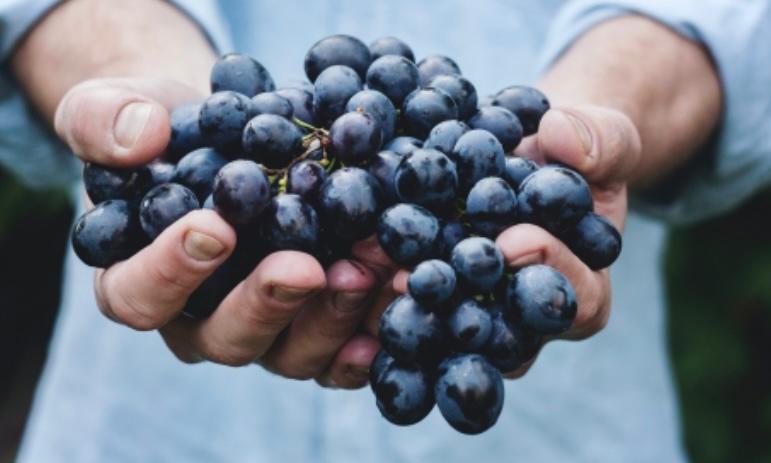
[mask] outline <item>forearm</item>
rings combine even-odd
[[[631,119],[639,132],[642,143],[642,157],[630,181],[638,184],[652,181],[681,164],[705,144],[718,122],[721,109],[721,92],[717,73],[704,50],[696,44],[683,38],[661,25],[643,17],[627,16],[605,22],[592,29],[577,41],[552,67],[543,78],[539,86],[549,95],[554,105],[575,105],[588,104],[606,106],[622,111]]]
[[[208,73],[215,57],[211,47],[202,33],[191,20],[173,6],[161,0],[136,0],[129,2],[118,0],[71,0],[58,6],[34,28],[20,45],[12,59],[13,70],[30,99],[48,120],[52,121],[57,106],[64,94],[77,83],[91,78],[121,76],[153,77],[173,79],[202,91],[208,90]]]

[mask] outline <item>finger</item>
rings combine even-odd
[[[309,379],[318,376],[330,363],[337,352],[357,330],[359,324],[366,314],[377,279],[373,272],[363,265],[351,260],[341,260],[332,265],[327,272],[327,288],[318,299],[302,309],[286,331],[285,335],[272,347],[260,361],[266,368],[283,376],[299,379]]]
[[[401,294],[393,289],[395,285],[393,281],[388,281],[379,288],[378,292],[373,301],[372,306],[367,315],[363,325],[366,332],[373,336],[377,336],[378,334],[381,315],[394,300]]]
[[[538,152],[548,160],[557,161],[573,167],[583,174],[589,182],[599,183],[626,180],[638,165],[641,154],[641,143],[639,134],[631,120],[621,112],[611,109],[591,106],[557,108],[548,111],[541,120],[537,137]]]
[[[539,263],[551,266],[563,274],[570,282],[575,292],[578,306],[576,317],[570,329],[559,337],[565,339],[582,339],[591,335],[602,329],[608,321],[610,298],[610,288],[607,270],[595,272],[590,269],[559,240],[541,228],[530,224],[521,224],[509,228],[498,237],[497,242],[507,264],[512,267],[517,268]]]
[[[365,239],[357,242],[352,247],[351,254],[353,258],[373,270],[377,275],[381,282],[389,280],[398,267],[388,256],[379,244],[376,236],[373,235]]]
[[[156,79],[100,79],[88,81],[73,87],[63,98],[57,109],[54,120],[56,132],[82,160],[112,166],[128,166],[146,164],[163,152],[170,138],[169,110],[175,106],[201,97],[200,92],[175,81]]]
[[[407,270],[402,269],[397,272],[394,276],[392,286],[395,292],[402,294],[407,293],[407,288],[409,273]]]
[[[163,335],[176,339],[184,339],[187,344],[178,346],[180,350],[192,351],[199,356],[214,362],[234,366],[244,365],[254,361],[263,355],[306,303],[325,286],[325,274],[319,263],[310,255],[294,251],[280,251],[267,256],[247,278],[228,294],[210,318],[197,324],[175,323],[164,329]]]
[[[370,366],[380,348],[379,344],[374,337],[362,334],[352,337],[338,352],[329,368],[316,378],[319,384],[326,387],[349,389],[361,388],[368,383]]]
[[[155,329],[164,325],[180,311],[191,294],[232,252],[236,239],[234,230],[213,211],[199,210],[188,214],[170,226],[149,245],[130,258],[96,274],[95,288],[98,305],[108,317],[139,330]]]

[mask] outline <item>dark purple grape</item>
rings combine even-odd
[[[477,354],[466,354],[449,357],[439,365],[437,380],[435,386],[435,394],[438,407],[443,416],[451,426],[460,432],[467,434],[479,434],[492,427],[496,422],[502,410],[504,395],[503,381],[500,372],[482,356]]]
[[[265,67],[251,57],[237,53],[232,53],[221,56],[215,63],[211,72],[211,86],[212,92],[233,91],[250,97],[263,92],[269,92],[275,89],[274,81]]]
[[[408,136],[400,136],[393,139],[385,145],[383,149],[386,150],[391,151],[402,157],[410,154],[417,149],[422,148],[423,142],[416,138]]]
[[[452,98],[442,90],[427,88],[416,90],[408,95],[404,101],[401,115],[405,130],[410,135],[422,139],[426,138],[432,128],[442,121],[454,119],[458,119],[458,110],[456,105]]]
[[[459,242],[452,251],[451,263],[463,288],[471,291],[484,292],[492,290],[503,274],[504,263],[503,256],[494,242],[489,239],[481,237],[470,237]]]
[[[394,175],[394,187],[398,197],[403,202],[415,203],[432,210],[446,210],[454,205],[458,187],[458,176],[455,165],[449,158],[438,150],[428,149],[418,149],[402,159]]]
[[[353,69],[363,80],[372,59],[368,47],[358,39],[347,35],[333,35],[320,40],[311,47],[305,56],[304,65],[305,72],[310,81],[317,85],[317,78],[325,70],[335,65],[343,65]]]
[[[270,202],[270,192],[269,181],[258,164],[249,160],[237,160],[229,163],[220,169],[214,180],[213,191],[213,202],[216,210],[225,220],[234,225],[242,225],[254,223]]]
[[[452,309],[448,314],[446,318],[447,331],[453,348],[458,352],[480,352],[486,345],[493,331],[493,321],[489,311],[477,301],[473,299],[466,299]]]
[[[349,112],[339,117],[332,125],[329,131],[329,149],[334,156],[346,165],[358,165],[366,163],[375,156],[382,146],[382,129],[378,121],[370,113],[358,112]]]
[[[480,235],[494,239],[504,230],[517,222],[517,199],[515,193],[505,181],[498,177],[487,177],[478,181],[470,191],[466,201],[466,212],[468,221],[473,229]]]
[[[386,55],[397,55],[405,58],[414,63],[415,61],[414,53],[408,45],[396,37],[389,36],[379,38],[372,42],[369,47],[371,58],[373,62],[379,58]]]
[[[314,91],[314,85],[306,79],[291,79],[276,89],[276,93],[281,90],[292,89],[297,89],[305,91],[312,95]]]
[[[362,80],[350,66],[334,65],[324,70],[318,77],[315,83],[315,91],[313,97],[313,109],[316,122],[326,127],[330,125],[339,117],[346,112],[346,105],[349,99],[358,92],[362,90]]]
[[[524,179],[539,168],[538,164],[532,160],[517,156],[506,156],[504,178],[513,189],[517,190]]]
[[[166,159],[172,162],[176,162],[184,155],[192,151],[205,146],[205,142],[200,130],[199,123],[199,118],[202,102],[193,102],[178,106],[171,111],[170,116],[171,137],[169,143],[166,148]]]
[[[550,108],[550,104],[545,95],[535,88],[523,86],[510,86],[499,91],[494,97],[490,104],[496,106],[504,107],[516,115],[522,125],[525,136],[531,135],[537,133],[540,121],[543,116]]]
[[[176,166],[170,163],[161,161],[154,161],[147,165],[149,171],[152,179],[152,187],[163,183],[171,183],[176,173]]]
[[[520,144],[523,134],[522,126],[516,116],[505,108],[497,106],[488,106],[481,108],[472,116],[468,120],[469,126],[475,129],[485,129],[497,137],[506,153],[513,151]]]
[[[459,138],[464,134],[470,130],[466,123],[456,120],[449,120],[440,123],[431,130],[423,145],[424,148],[436,149],[451,157],[454,148]]]
[[[518,193],[518,209],[521,221],[538,225],[554,234],[558,235],[572,227],[585,215],[593,209],[593,201],[589,186],[579,173],[565,167],[550,165],[541,168],[526,178],[520,186]]]
[[[295,124],[280,116],[272,114],[262,114],[250,120],[244,129],[242,138],[243,148],[246,154],[255,161],[271,169],[279,169],[287,167],[296,157],[303,153],[303,136],[300,130]]]
[[[487,131],[475,129],[467,132],[460,137],[449,157],[456,163],[458,176],[460,181],[460,191],[465,194],[476,182],[485,177],[502,175],[505,169],[505,158],[503,148],[494,135]]]
[[[106,268],[133,255],[142,248],[147,240],[141,229],[135,208],[124,200],[107,200],[97,205],[92,209],[83,214],[74,225],[71,240],[73,248],[76,254],[85,264],[93,267]]]
[[[294,109],[291,102],[287,99],[274,92],[265,92],[254,96],[251,100],[252,102],[251,113],[253,117],[261,114],[274,114],[289,119],[293,118]]]
[[[321,190],[318,210],[324,227],[336,240],[349,240],[353,241],[367,237],[375,231],[375,227],[381,209],[382,193],[376,180],[365,170],[353,167],[347,167],[338,170],[331,174],[324,183]]]
[[[551,267],[539,264],[525,267],[519,270],[514,276],[509,284],[507,292],[507,311],[504,315],[509,320],[522,322],[522,326],[544,335],[553,335],[560,334],[569,329],[574,320],[577,312],[577,305],[575,293],[569,281],[560,273]]]
[[[401,106],[407,96],[419,87],[419,80],[418,71],[414,63],[406,58],[396,55],[386,55],[379,58],[372,63],[369,68],[366,75],[366,81],[368,88],[380,91],[384,94],[392,101],[395,106]]]
[[[400,362],[411,364],[432,365],[442,357],[446,351],[444,328],[438,315],[419,304],[409,295],[402,295],[390,304],[381,317],[379,328],[379,339],[383,349]]]
[[[383,132],[383,143],[393,139],[396,128],[396,110],[393,104],[385,95],[375,90],[362,90],[351,97],[345,107],[348,112],[358,111],[367,113],[374,117],[381,127]]]
[[[432,255],[439,228],[438,220],[427,210],[414,204],[396,204],[382,213],[377,224],[377,238],[385,253],[396,263],[401,266],[412,266]]]
[[[613,264],[620,254],[622,246],[622,239],[620,233],[608,219],[589,211],[579,222],[560,237],[576,256],[584,262],[587,266],[593,270],[603,269]]]
[[[419,72],[421,86],[428,86],[431,81],[437,76],[447,74],[461,75],[461,71],[456,62],[450,58],[442,55],[429,55],[417,63],[417,68]]]
[[[252,104],[250,99],[242,94],[231,91],[222,91],[213,94],[206,99],[201,107],[199,115],[199,127],[206,146],[210,146],[231,157],[236,156],[241,152],[241,141],[243,129],[252,116]]]
[[[398,197],[394,188],[394,175],[398,166],[403,157],[391,151],[384,150],[377,153],[369,165],[368,171],[378,182],[384,194],[384,200],[386,204],[393,204],[398,202]]]
[[[436,241],[436,255],[443,260],[450,261],[452,250],[460,241],[467,237],[463,224],[457,221],[447,221],[441,225],[439,234]]]
[[[503,373],[513,372],[527,362],[534,358],[540,347],[542,338],[530,331],[523,329],[518,323],[512,324],[505,320],[502,310],[495,309],[491,312],[492,330],[484,349],[484,354],[491,363]]]
[[[291,103],[293,110],[293,117],[312,125],[315,124],[315,118],[313,110],[313,93],[299,88],[283,88],[275,91],[276,94],[286,99]]]
[[[195,193],[199,201],[204,201],[207,196],[211,194],[215,177],[219,171],[228,161],[215,150],[208,148],[202,148],[188,154],[181,159],[177,165],[173,181],[190,189]]]
[[[200,203],[193,191],[184,186],[174,183],[167,183],[155,187],[148,192],[141,202],[139,210],[139,217],[142,229],[152,241],[168,227],[191,211],[200,208]]]
[[[294,250],[312,253],[317,247],[319,239],[319,221],[315,210],[297,194],[281,194],[274,197],[266,211],[262,214],[260,224],[261,235],[270,251],[287,250]]]
[[[469,80],[459,75],[449,74],[444,74],[437,76],[431,80],[428,86],[432,88],[436,88],[444,91],[454,100],[458,108],[458,118],[464,120],[472,116],[477,110],[478,97],[476,89]]]
[[[289,169],[287,175],[287,192],[299,195],[306,201],[314,205],[318,200],[319,195],[322,186],[327,177],[327,172],[322,165],[315,161],[306,159],[292,165]]]
[[[417,366],[411,365],[403,365],[391,359],[391,361],[382,361],[383,367],[381,372],[371,384],[378,408],[383,416],[391,423],[403,426],[414,424],[420,421],[428,415],[434,405],[434,395],[432,378],[430,374]]]
[[[110,199],[121,199],[136,204],[154,184],[151,171],[145,166],[133,168],[122,168],[102,166],[91,162],[86,162],[83,169],[83,179],[86,191],[92,203],[97,204]]]
[[[436,259],[421,262],[415,267],[408,277],[408,292],[418,303],[429,308],[435,308],[439,305],[447,301],[454,293],[456,284],[456,276],[452,267],[444,261]]]
[[[234,260],[230,258],[211,275],[190,295],[182,311],[183,315],[196,320],[202,320],[208,318],[218,307],[225,298],[237,285],[242,280],[235,278],[234,273],[233,264]]]

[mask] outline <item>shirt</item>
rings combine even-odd
[[[185,365],[176,360],[156,333],[135,332],[107,321],[94,305],[91,271],[68,253],[62,307],[19,457],[20,462],[131,462],[292,461],[311,462],[384,461],[457,462],[502,460],[542,462],[560,461],[613,462],[685,461],[676,402],[667,355],[663,282],[658,268],[667,230],[651,213],[672,220],[690,221],[726,210],[765,184],[770,165],[771,139],[761,137],[771,129],[771,99],[762,100],[771,71],[754,66],[766,51],[752,43],[771,43],[771,29],[761,27],[769,18],[769,8],[764,1],[615,1],[526,1],[476,0],[360,2],[342,0],[224,1],[188,0],[175,3],[198,23],[221,52],[236,50],[253,55],[267,67],[279,84],[302,76],[302,57],[315,40],[334,33],[349,33],[368,41],[383,35],[396,35],[411,45],[418,58],[434,52],[452,56],[483,96],[509,84],[530,82],[577,37],[596,23],[621,14],[644,13],[708,47],[720,71],[727,102],[722,127],[715,140],[695,161],[657,191],[635,198],[635,209],[628,218],[622,255],[611,271],[614,298],[610,321],[604,331],[583,342],[550,342],[525,378],[505,382],[505,405],[497,425],[481,436],[464,436],[449,428],[436,409],[421,423],[405,428],[392,425],[380,417],[369,389],[350,392],[320,389],[314,382],[298,382],[274,376],[255,366],[235,369],[212,364]],[[16,25],[0,29],[0,49],[6,53],[36,15],[21,13],[20,1],[0,2],[1,23]],[[12,85],[0,103],[0,114],[10,116],[17,131],[40,126],[26,113],[13,114],[13,104],[24,104]],[[50,138],[39,139],[30,131],[16,135],[34,148],[53,150]],[[32,179],[33,174],[19,164],[20,153],[9,148],[3,159]],[[0,137],[7,137],[6,122],[0,122]],[[51,2],[34,2],[43,12]]]

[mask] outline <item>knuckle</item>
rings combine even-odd
[[[276,374],[289,379],[304,381],[319,377],[325,371],[325,365],[321,365],[316,362],[299,362],[287,355],[269,355],[262,359],[263,366],[270,371]]]
[[[206,359],[212,362],[233,367],[239,367],[247,365],[253,362],[257,356],[253,351],[245,348],[234,346],[227,346],[216,343],[207,343],[202,350],[201,355]]]
[[[164,321],[155,313],[153,309],[133,295],[117,292],[112,295],[113,299],[110,304],[114,313],[120,322],[138,331],[147,331],[159,328],[163,325]]]

